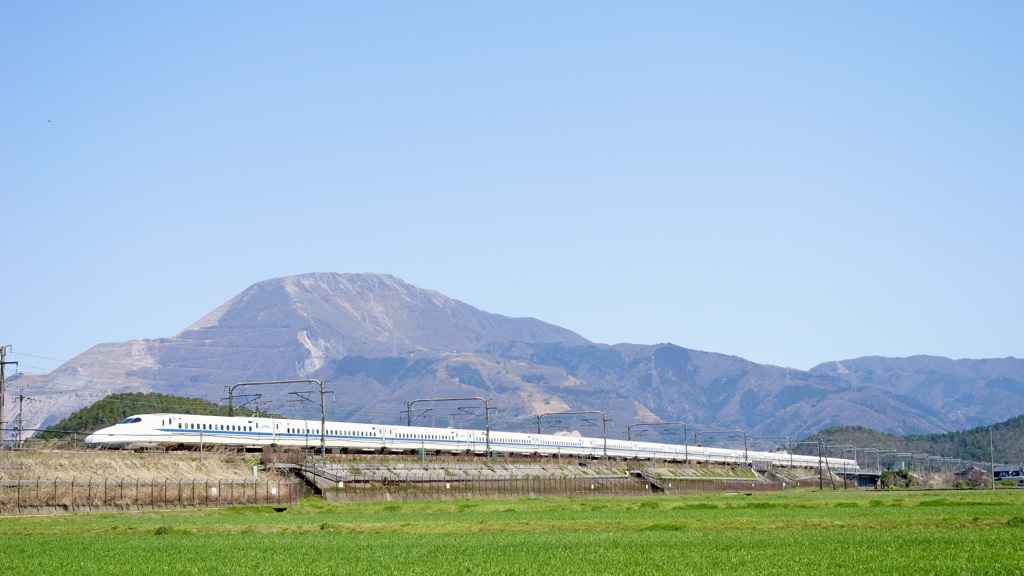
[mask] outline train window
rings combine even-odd
[[[179,421],[178,428],[181,429],[182,427],[182,425]]]

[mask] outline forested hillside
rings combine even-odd
[[[875,431],[861,426],[843,426],[826,428],[803,440],[813,441],[820,437],[828,439],[829,445],[851,445],[860,448],[877,448],[881,450],[896,450],[903,452],[949,457],[972,461],[989,462],[994,448],[994,458],[997,464],[1021,464],[1024,459],[1024,414],[996,424],[942,434],[898,436]],[[797,452],[808,453],[808,446]]]
[[[37,438],[50,439],[65,438],[74,434],[87,434],[101,428],[113,425],[130,415],[144,413],[169,413],[228,416],[228,411],[226,407],[201,399],[156,393],[121,393],[110,395],[95,403],[72,414],[68,417],[45,429]],[[251,415],[251,411],[245,408],[235,408],[236,415]]]

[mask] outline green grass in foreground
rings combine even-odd
[[[967,574],[1024,573],[1024,491],[883,493],[851,491],[637,498],[477,500],[430,502],[330,504],[311,499],[280,512],[266,506],[183,512],[132,513],[0,519],[0,574],[144,574],[148,575],[239,574],[771,574],[874,573]]]

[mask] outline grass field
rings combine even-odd
[[[212,510],[0,518],[0,574],[129,574],[152,575],[235,574],[763,574],[1024,574],[1024,490],[998,491],[874,492],[851,491],[793,492],[678,497],[484,500],[428,502],[329,504],[316,498],[285,508],[243,507]]]

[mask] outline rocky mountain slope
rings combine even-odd
[[[495,410],[490,418],[495,429],[535,430],[539,414],[573,411],[602,411],[608,419],[609,437],[623,437],[627,425],[639,422],[686,422],[689,430],[745,430],[751,435],[805,435],[828,426],[855,424],[893,433],[943,432],[1006,419],[1024,412],[1024,361],[1015,359],[963,361],[926,357],[899,359],[872,358],[825,363],[807,372],[757,364],[740,358],[668,345],[595,344],[568,330],[530,318],[511,318],[487,312],[382,274],[307,274],[258,282],[174,337],[95,346],[50,374],[22,376],[21,381],[39,401],[26,406],[26,427],[42,427],[112,392],[155,391],[224,401],[226,388],[242,382],[315,379],[328,382],[327,418],[388,423],[415,421],[438,426],[483,426],[483,409],[472,401],[418,405],[411,416],[403,413],[409,401],[427,398],[487,398]],[[287,415],[319,417],[318,391],[306,384],[239,389],[236,401]],[[543,417],[543,426],[579,428],[583,434],[601,436],[593,417],[563,416]],[[662,429],[655,426],[644,436],[655,440]]]

